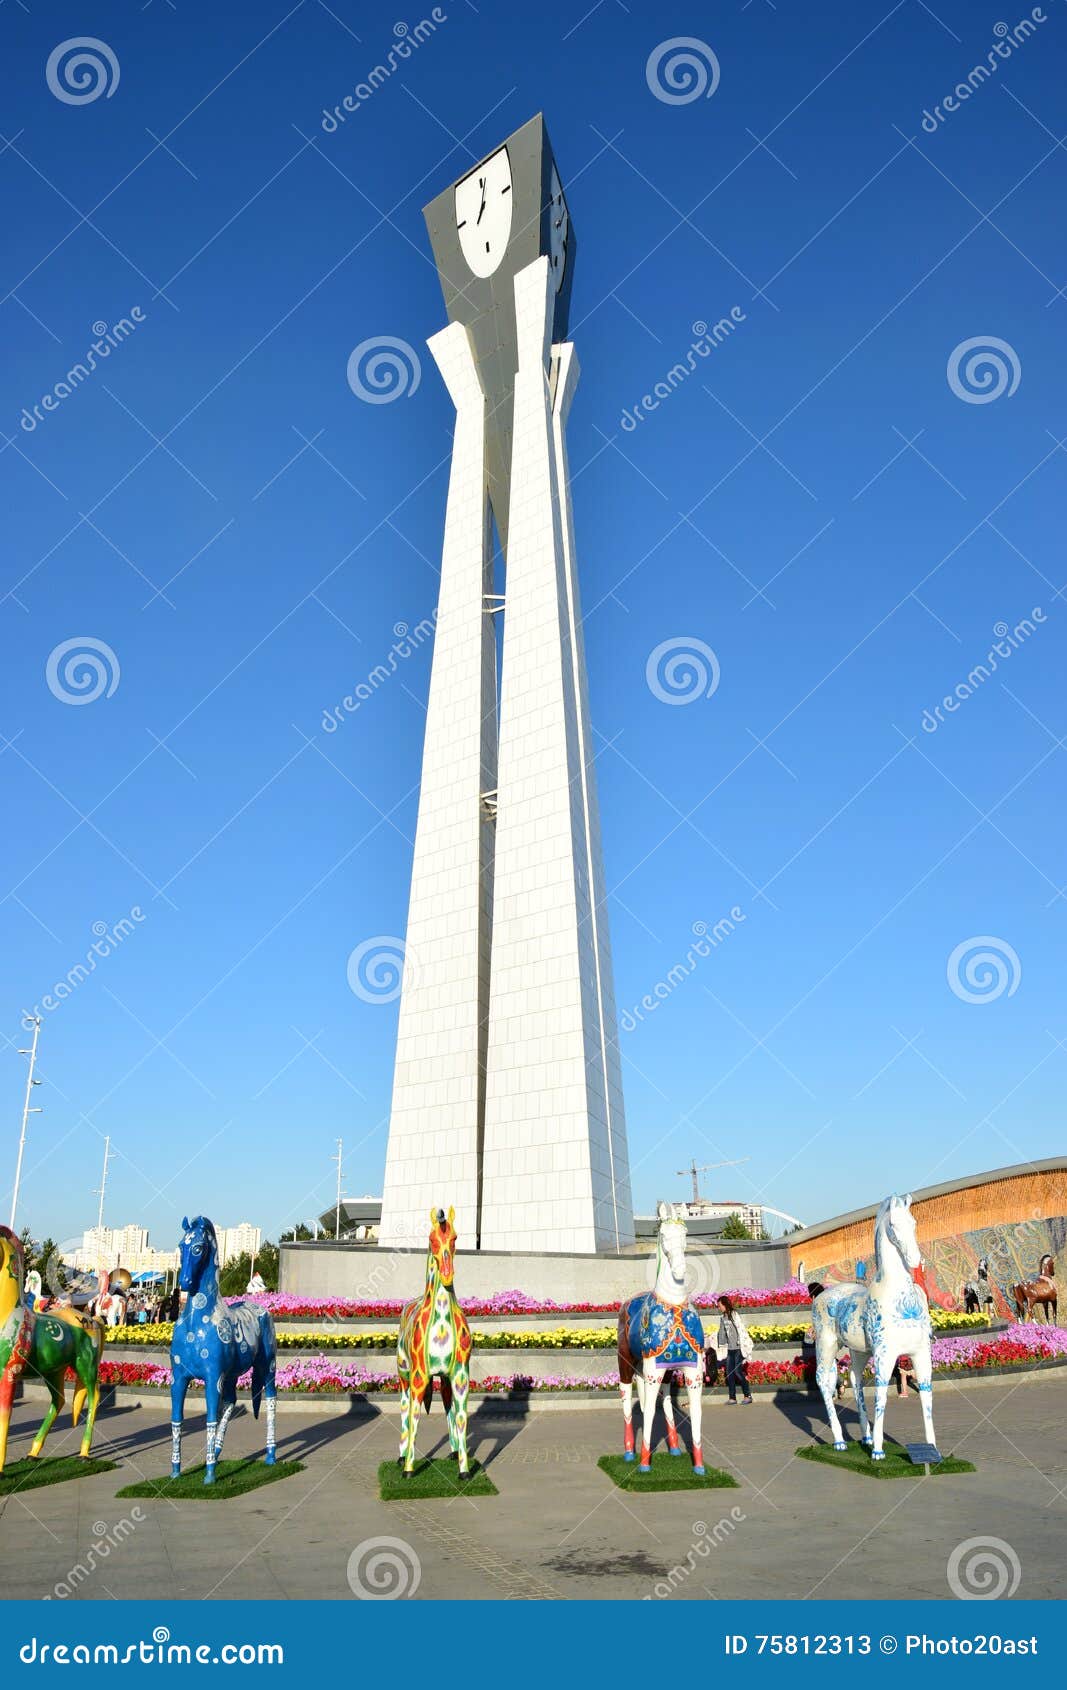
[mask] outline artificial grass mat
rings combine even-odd
[[[292,1476],[304,1470],[303,1462],[278,1462],[270,1467],[260,1458],[242,1460],[224,1460],[216,1465],[214,1485],[204,1485],[205,1465],[201,1464],[182,1473],[178,1478],[167,1477],[142,1481],[125,1487],[116,1494],[118,1498],[225,1500]]]
[[[707,1466],[703,1475],[696,1474],[688,1454],[675,1458],[665,1451],[652,1454],[652,1472],[642,1474],[637,1461],[628,1462],[619,1454],[601,1456],[597,1464],[619,1488],[632,1493],[664,1491],[701,1490],[715,1488],[737,1488],[737,1481],[725,1470]]]
[[[837,1451],[827,1444],[805,1445],[795,1451],[796,1455],[805,1460],[818,1462],[879,1479],[926,1477],[926,1468],[921,1464],[913,1465],[904,1449],[896,1445],[885,1446],[885,1459],[880,1462],[873,1462],[866,1446],[851,1441],[845,1451]],[[973,1464],[965,1460],[949,1456],[944,1458],[939,1464],[931,1464],[929,1470],[930,1476],[971,1473],[976,1470]]]
[[[0,1496],[23,1492],[57,1483],[84,1478],[115,1469],[117,1464],[111,1460],[68,1456],[50,1459],[45,1457],[35,1459],[25,1458],[6,1466],[0,1478]]]
[[[405,1477],[395,1459],[382,1462],[378,1469],[379,1494],[382,1501],[452,1498],[458,1496],[497,1496],[499,1492],[480,1463],[472,1459],[469,1464],[469,1476],[460,1482],[457,1462],[452,1458],[417,1461],[411,1474]]]

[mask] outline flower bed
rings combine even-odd
[[[475,1327],[472,1335],[475,1349],[504,1350],[557,1350],[614,1351],[617,1341],[617,1328],[615,1324],[584,1328],[561,1326],[545,1330],[485,1332]],[[278,1350],[355,1351],[388,1352],[396,1349],[397,1329],[384,1326],[370,1333],[279,1330],[276,1335]],[[170,1346],[174,1327],[169,1322],[109,1328],[106,1341],[126,1346]],[[749,1323],[748,1330],[756,1345],[800,1342],[810,1323],[802,1319],[778,1324]],[[944,1332],[988,1329],[985,1315],[968,1315],[933,1309],[930,1316],[935,1330]]]
[[[1067,1359],[1067,1330],[1032,1325],[1016,1325],[997,1338],[955,1337],[935,1339],[931,1352],[936,1377],[948,1378],[957,1373],[991,1373],[1031,1367],[1044,1361]],[[399,1388],[396,1376],[322,1353],[282,1363],[277,1370],[278,1389],[287,1392],[396,1392]],[[511,1391],[614,1390],[619,1385],[616,1371],[585,1377],[561,1374],[536,1379],[522,1374],[492,1375],[473,1385],[474,1390],[498,1394]],[[171,1384],[170,1369],[157,1361],[112,1362],[105,1359],[101,1364],[101,1383],[162,1388]],[[812,1369],[802,1356],[771,1360],[753,1358],[747,1366],[751,1384],[768,1387],[804,1385]],[[251,1375],[245,1373],[239,1384],[247,1387]],[[847,1369],[847,1357],[838,1366]]]
[[[243,1300],[253,1301],[270,1310],[276,1319],[398,1319],[404,1304],[402,1299],[360,1300],[301,1297],[286,1293],[263,1293]],[[517,1289],[498,1292],[487,1298],[460,1298],[461,1305],[469,1316],[584,1314],[617,1314],[619,1305],[617,1301],[597,1302],[575,1301],[561,1302],[548,1298],[534,1298]],[[729,1294],[738,1308],[788,1307],[809,1305],[810,1299],[806,1286],[796,1279],[774,1288],[737,1287],[720,1292],[699,1294],[692,1300],[699,1309],[717,1308],[719,1295]],[[645,1258],[635,1258],[635,1271],[639,1276]]]

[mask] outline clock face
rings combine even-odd
[[[475,276],[485,278],[493,274],[503,258],[511,234],[513,201],[511,162],[505,145],[455,186],[455,218],[461,249],[468,266]]]
[[[549,218],[549,255],[555,287],[558,292],[563,282],[566,264],[569,235],[569,215],[557,171],[553,165],[551,172]]]

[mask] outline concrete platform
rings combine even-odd
[[[653,1285],[655,1245],[649,1241],[624,1254],[557,1254],[467,1250],[461,1233],[456,1253],[456,1288],[461,1297],[487,1297],[519,1288],[532,1297],[558,1301],[618,1301]],[[279,1289],[288,1294],[349,1300],[408,1299],[423,1287],[426,1249],[410,1250],[325,1240],[280,1245]],[[687,1253],[692,1293],[714,1293],[744,1286],[774,1288],[789,1279],[789,1246],[782,1241],[740,1242],[716,1240],[712,1249],[691,1241]]]
[[[504,1418],[479,1405],[472,1417],[469,1443],[500,1489],[497,1498],[383,1504],[376,1499],[375,1466],[396,1451],[397,1424],[391,1416],[287,1415],[279,1425],[279,1454],[306,1462],[304,1474],[223,1504],[117,1501],[120,1485],[165,1472],[170,1443],[165,1414],[123,1407],[98,1422],[97,1453],[119,1460],[123,1470],[0,1500],[6,1596],[90,1601],[137,1597],[355,1600],[347,1577],[383,1537],[393,1538],[416,1599],[637,1598],[734,1601],[757,1597],[948,1597],[947,1565],[954,1548],[971,1537],[994,1537],[1019,1564],[1018,1598],[1058,1598],[1067,1486],[1067,1426],[1063,1374],[1020,1387],[1011,1380],[934,1392],[940,1447],[977,1463],[976,1474],[882,1484],[794,1459],[795,1447],[826,1434],[819,1406],[800,1403],[707,1415],[705,1457],[738,1477],[737,1491],[623,1496],[596,1467],[597,1457],[620,1447],[620,1416],[615,1402],[580,1411]],[[243,1416],[231,1426],[226,1455],[255,1454],[262,1448],[262,1426]],[[921,1431],[918,1404],[893,1400],[887,1417],[890,1434],[909,1440]],[[14,1410],[11,1460],[24,1455],[40,1414],[28,1401]],[[443,1421],[435,1414],[423,1427],[419,1453],[440,1452]],[[51,1437],[48,1453],[68,1453],[76,1446],[67,1421]],[[187,1421],[189,1460],[199,1457],[204,1419]],[[93,1559],[93,1547],[114,1540],[106,1559]]]

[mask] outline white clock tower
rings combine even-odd
[[[536,117],[427,208],[426,216],[451,324],[428,342],[457,409],[414,859],[380,1243],[422,1248],[431,1206],[455,1205],[457,1231],[468,1248],[583,1253],[618,1250],[634,1240],[617,1030],[564,433],[579,367],[565,330],[576,246],[566,204],[541,117]],[[491,526],[494,517],[506,563],[504,604],[493,596]],[[503,622],[498,729],[496,617]]]

